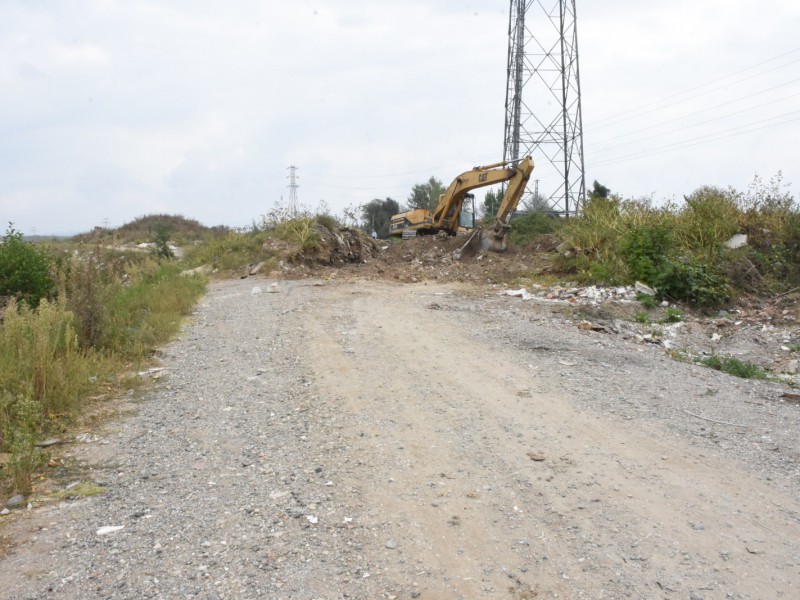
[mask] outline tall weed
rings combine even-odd
[[[695,254],[700,254],[708,258],[717,256],[721,244],[740,231],[743,223],[743,214],[739,206],[740,194],[734,190],[706,186],[700,188],[685,198],[685,206],[677,216],[675,233],[683,248]]]

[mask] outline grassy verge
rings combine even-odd
[[[6,456],[0,475],[0,487],[24,493],[32,492],[31,474],[46,462],[47,456],[36,444],[44,437],[62,432],[95,397],[118,389],[124,383],[122,374],[147,359],[154,349],[178,333],[183,315],[187,315],[205,288],[205,280],[198,276],[182,276],[176,263],[137,258],[133,263],[110,260],[107,255],[89,254],[60,265],[60,291],[51,299],[42,299],[36,308],[13,300],[6,306],[0,332],[0,453]]]

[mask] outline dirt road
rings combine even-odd
[[[607,598],[800,598],[800,476],[798,472],[800,408],[779,401],[780,385],[742,380],[668,358],[661,348],[644,347],[619,337],[578,330],[573,322],[543,306],[457,285],[393,285],[376,282],[262,282],[215,283],[180,340],[165,350],[166,378],[91,443],[73,445],[65,459],[84,469],[82,479],[105,487],[104,494],[55,502],[15,516],[1,533],[17,543],[0,563],[0,598]],[[125,527],[108,534],[98,532],[105,525]]]

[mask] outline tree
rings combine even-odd
[[[482,216],[484,219],[489,218],[493,218],[497,213],[501,200],[501,194],[493,189],[491,189],[486,192],[482,208]]]
[[[175,257],[174,253],[169,245],[171,229],[169,225],[160,222],[155,225],[154,245],[155,243],[154,252],[158,258],[171,259]]]
[[[49,253],[45,250],[23,241],[22,233],[14,230],[13,224],[10,224],[0,246],[0,297],[5,296],[17,297],[27,302],[33,308],[37,307],[41,299],[52,297],[55,293],[55,285],[52,275],[53,261]]]
[[[364,227],[370,231],[376,231],[379,238],[387,238],[389,235],[389,225],[392,216],[400,212],[399,203],[388,196],[385,200],[375,199],[366,204],[361,206],[362,220]]]
[[[526,211],[534,213],[540,213],[553,214],[554,212],[549,202],[540,193],[536,192],[528,196],[523,198],[522,203]]]
[[[599,198],[608,198],[610,194],[611,190],[601,184],[596,180],[593,183],[593,188],[590,194],[590,199]]]
[[[438,203],[440,195],[444,194],[446,190],[441,181],[432,176],[427,182],[414,185],[407,202],[410,209],[423,208],[433,211],[436,207]]]

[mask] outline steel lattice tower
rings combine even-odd
[[[529,210],[552,211],[568,216],[580,210],[585,199],[585,187],[582,124],[575,0],[510,0],[508,61],[505,123],[504,160],[516,160],[528,154],[533,156],[536,166],[533,177],[538,182],[539,195],[526,190],[522,202]]]
[[[288,207],[289,214],[293,217],[297,216],[298,209],[297,188],[300,186],[297,183],[298,176],[295,174],[298,168],[294,165],[290,165],[288,169],[290,173],[287,177],[289,180],[288,189],[289,187],[289,196]]]

